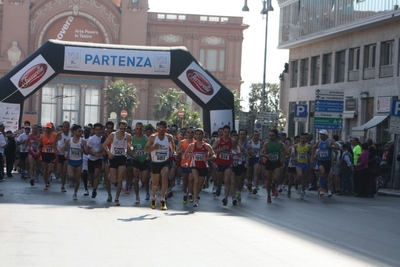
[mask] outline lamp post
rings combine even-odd
[[[181,118],[181,130],[183,127],[184,119],[183,119],[185,112],[184,110],[179,110],[178,113],[178,117]]]
[[[261,0],[263,5],[263,9],[261,10],[261,14],[266,16],[265,17],[266,24],[265,27],[265,38],[264,53],[264,57],[263,78],[263,83],[261,104],[262,106],[260,111],[265,112],[265,104],[266,84],[266,72],[267,54],[268,24],[268,12],[270,11],[274,11],[274,10],[271,4],[271,0]],[[249,11],[249,7],[247,5],[247,0],[244,1],[244,6],[241,10],[246,12]],[[265,127],[262,127],[262,131],[263,129]]]

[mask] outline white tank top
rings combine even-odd
[[[259,157],[259,155],[261,147],[261,143],[262,142],[258,141],[258,144],[254,143],[252,139],[251,141],[250,139],[251,145],[253,148],[256,154],[257,155],[254,157]]]
[[[82,142],[82,138],[79,138],[79,141],[76,143],[73,142],[73,139],[70,139],[69,150],[69,159],[72,160],[81,160],[83,155],[81,151],[82,147],[83,149]]]
[[[153,162],[165,162],[169,157],[169,143],[167,135],[166,137],[165,135],[163,140],[160,140],[158,136],[156,136],[155,139],[155,143],[160,144],[161,146],[161,148],[153,151],[151,151],[151,158]]]
[[[61,140],[58,140],[57,143],[57,148],[58,154],[62,155],[61,150],[61,149],[67,140],[71,139],[72,136],[69,132],[68,135],[65,135],[62,131],[61,136]]]
[[[113,132],[115,133],[111,133],[114,135],[112,144],[111,145],[111,154],[114,156],[125,156],[127,151],[127,134],[125,133],[123,138],[120,140],[121,139],[117,139],[117,132]]]

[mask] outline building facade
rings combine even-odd
[[[371,138],[376,141],[383,141],[391,138],[388,131],[391,100],[399,96],[400,72],[399,64],[400,54],[400,33],[398,29],[400,25],[400,10],[396,0],[317,0],[277,0],[281,9],[280,24],[279,49],[289,49],[289,70],[281,76],[281,95],[280,104],[281,108],[288,118],[287,131],[292,134],[303,132],[314,132],[315,95],[316,89],[344,90],[344,100],[343,129],[331,133],[340,135],[342,139],[347,140],[349,136],[356,136],[362,139]],[[309,109],[308,122],[293,122],[295,104],[307,104]]]
[[[240,17],[155,13],[149,12],[148,0],[6,0],[0,2],[0,40],[1,44],[0,73],[5,74],[49,39],[56,39],[70,41],[147,46],[184,46],[222,83],[231,90],[240,89],[242,82],[240,73],[243,32],[248,26],[243,24]],[[59,75],[24,102],[23,118],[42,124],[49,121],[59,124],[63,121],[84,125],[97,122],[105,123],[112,111],[106,108],[103,89],[113,81],[123,79],[119,77],[111,77]],[[166,80],[123,78],[126,83],[132,83],[137,89],[139,104],[132,119],[145,121],[153,119],[153,107],[156,90],[165,91],[169,88],[178,88],[172,81]],[[184,96],[183,100],[193,105],[194,109],[200,110],[197,105]],[[18,22],[14,19],[18,17]]]

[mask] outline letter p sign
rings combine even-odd
[[[392,102],[392,108],[391,115],[396,117],[400,117],[400,100],[396,99],[393,99]]]
[[[302,122],[307,121],[308,112],[307,111],[307,105],[303,105],[297,104],[296,103],[294,113],[294,117],[295,121],[297,121]]]

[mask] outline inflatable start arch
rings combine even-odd
[[[69,42],[54,40],[49,40],[16,67],[0,79],[0,109],[9,110],[4,114],[17,116],[17,120],[22,118],[23,101],[60,73],[80,75],[112,76],[159,79],[170,79],[203,109],[203,120],[204,128],[210,131],[215,128],[227,124],[234,128],[234,98],[232,92],[211,75],[188,51],[185,47],[173,47],[169,48],[159,47],[113,45],[89,43]],[[8,120],[3,118],[7,127]]]

